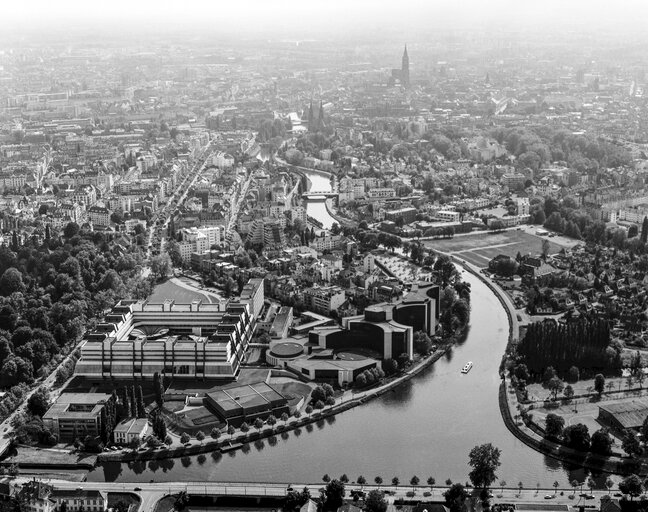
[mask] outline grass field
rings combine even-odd
[[[542,241],[547,238],[538,236],[521,231],[511,230],[498,233],[480,233],[464,236],[458,236],[452,239],[424,241],[425,246],[442,253],[453,254],[460,258],[480,267],[486,267],[491,259],[500,254],[504,254],[513,257],[519,252],[524,255],[530,253],[535,255],[540,253],[542,248]],[[549,239],[550,245],[549,253],[553,254],[561,250],[562,246]]]
[[[204,302],[213,302],[208,294],[197,290],[194,291],[178,285],[170,280],[156,286],[148,300],[152,303],[161,303],[168,299],[174,300],[178,303],[189,303],[196,300],[201,300]]]

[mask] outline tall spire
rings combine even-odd
[[[401,83],[403,87],[409,87],[410,83],[409,63],[409,59],[407,49],[407,45],[405,44],[404,50],[402,58],[401,77]]]

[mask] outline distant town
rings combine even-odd
[[[64,38],[45,45],[16,41],[0,51],[0,507],[3,511],[50,512],[249,510],[299,512],[472,512],[514,510],[632,512],[644,510],[648,501],[648,387],[644,389],[648,365],[648,125],[645,52],[639,44],[614,53],[608,40],[593,41],[568,33],[555,45],[532,33],[523,45],[482,35],[429,42],[413,37],[379,42],[310,40],[227,43],[204,36],[86,44]]]

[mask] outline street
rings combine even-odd
[[[135,492],[140,495],[142,502],[140,512],[151,512],[159,500],[165,496],[185,491],[190,495],[207,495],[273,497],[285,496],[289,487],[298,491],[308,486],[312,495],[317,495],[317,491],[326,485],[322,482],[316,483],[243,483],[221,482],[172,482],[128,483],[106,482],[73,482],[58,480],[48,480],[57,489],[73,490],[77,489],[100,490],[106,492]],[[582,490],[576,489],[575,497],[569,498],[574,492],[574,488],[538,488],[526,489],[493,487],[491,500],[492,504],[542,503],[546,505],[565,505],[572,506],[591,505],[598,508],[601,496],[608,496],[609,491],[594,490],[590,493],[595,497],[588,500],[580,496]],[[360,485],[351,483],[346,485],[347,499],[354,490],[367,492],[375,489],[385,491],[387,500],[392,503],[400,499],[419,501],[444,501],[443,493],[447,490],[446,486],[441,487],[424,485],[414,486],[402,484],[398,486],[384,485]],[[590,494],[589,490],[585,490],[582,494]]]

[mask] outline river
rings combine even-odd
[[[311,199],[306,201],[307,216],[308,215],[322,222],[322,227],[328,229],[337,221],[331,216],[326,208],[325,198],[323,196],[322,199]],[[307,173],[309,179],[311,183],[310,190],[319,191],[331,191],[330,179],[326,176],[314,173]]]
[[[403,484],[416,474],[424,481],[431,475],[442,485],[448,477],[455,481],[466,481],[468,473],[468,452],[474,445],[490,442],[502,450],[501,465],[497,475],[512,487],[521,481],[526,489],[541,485],[548,488],[556,481],[566,488],[572,480],[584,481],[583,471],[577,468],[565,468],[562,463],[538,453],[517,440],[505,427],[498,407],[499,365],[507,343],[508,321],[505,311],[489,288],[476,277],[464,271],[462,277],[472,285],[472,305],[470,325],[464,341],[431,367],[390,393],[310,427],[290,432],[285,440],[279,437],[272,443],[267,439],[257,446],[251,444],[247,453],[241,450],[221,456],[208,454],[205,463],[199,464],[197,456],[173,460],[123,464],[107,463],[89,473],[88,480],[127,481],[191,481],[318,482],[324,473],[335,476],[345,473],[353,480],[362,473],[370,482],[377,474],[387,481],[397,475]],[[466,361],[474,361],[474,367],[467,375],[459,372]],[[310,181],[327,178],[311,174]],[[314,215],[309,202],[309,214]]]

